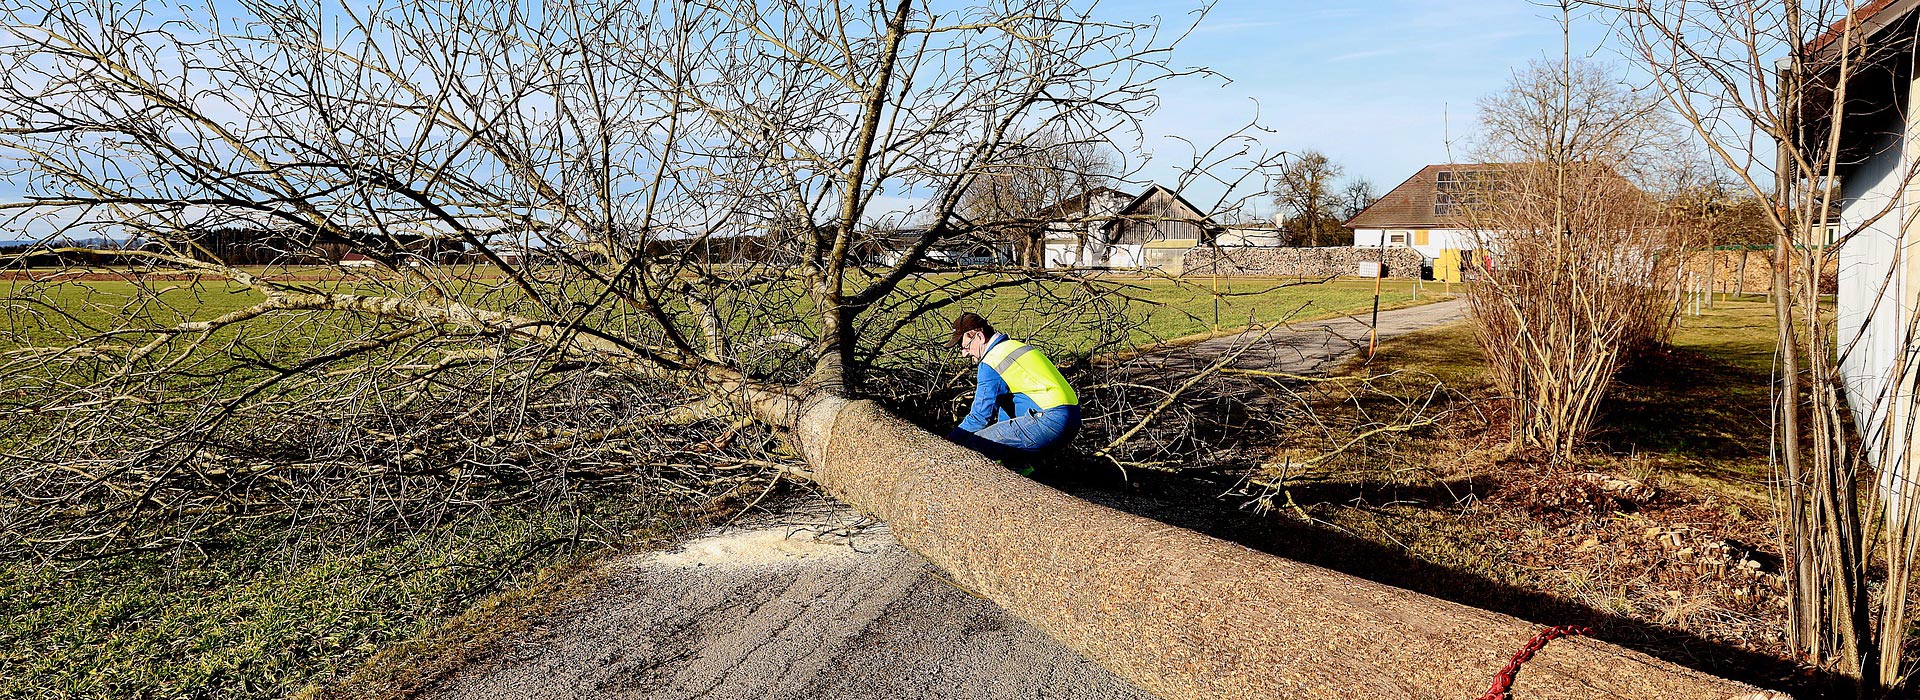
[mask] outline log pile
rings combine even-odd
[[[1323,247],[1195,246],[1187,251],[1183,260],[1183,274],[1190,277],[1207,275],[1317,278],[1358,275],[1360,262],[1385,262],[1388,278],[1417,279],[1422,276],[1424,257],[1419,251],[1402,247]]]

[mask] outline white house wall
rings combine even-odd
[[[1916,240],[1902,234],[1903,222],[1909,220],[1912,195],[1902,174],[1912,157],[1902,137],[1891,133],[1874,145],[1873,156],[1842,179],[1842,231],[1859,231],[1839,249],[1835,325],[1847,400],[1868,447],[1880,444],[1886,422],[1889,386],[1901,352],[1911,352],[1904,321],[1912,309],[1900,301],[1911,298],[1910,266],[1902,263]],[[1886,457],[1870,447],[1865,452],[1877,462],[1884,462]]]
[[[1428,242],[1424,244],[1414,244],[1417,229],[1355,229],[1355,246],[1366,247],[1378,247],[1392,234],[1404,234],[1409,247],[1419,252],[1429,261],[1437,259],[1442,249],[1453,249],[1468,250],[1477,248],[1475,232],[1467,230],[1451,229],[1428,229]]]
[[[1103,266],[1107,264],[1107,237],[1111,234],[1105,229],[1106,217],[1111,217],[1131,201],[1131,197],[1098,196],[1092,199],[1085,214],[1090,220],[1084,221],[1048,223],[1045,235],[1043,259],[1046,267],[1056,268]],[[1080,233],[1085,230],[1085,246],[1081,246]]]
[[[1047,240],[1044,245],[1045,265],[1050,268],[1086,267],[1102,265],[1102,258],[1106,248],[1096,240],[1089,240],[1084,247],[1075,239],[1059,240]]]
[[[1137,268],[1143,265],[1142,251],[1143,247],[1141,244],[1112,244],[1107,247],[1107,265],[1116,268]]]
[[[1103,265],[1106,248],[1102,231],[1096,230],[1089,232],[1084,243],[1076,237],[1072,224],[1052,224],[1043,243],[1045,266],[1052,268],[1085,267]]]

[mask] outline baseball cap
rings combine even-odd
[[[965,333],[974,330],[980,330],[989,335],[993,332],[992,326],[984,318],[973,312],[965,312],[952,321],[953,332],[949,340],[944,345],[949,348],[957,346]]]

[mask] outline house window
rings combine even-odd
[[[1435,217],[1450,217],[1465,214],[1464,208],[1479,201],[1483,194],[1499,184],[1506,174],[1500,171],[1480,170],[1476,171],[1440,171],[1436,173],[1436,186],[1434,198],[1433,213]]]
[[[1436,174],[1436,186],[1433,213],[1435,217],[1447,217],[1455,215],[1457,211],[1458,202],[1454,195],[1455,191],[1460,188],[1460,182],[1455,171],[1441,171]]]
[[[1395,246],[1403,246],[1407,245],[1407,234],[1404,232],[1392,232],[1388,234],[1388,245]]]

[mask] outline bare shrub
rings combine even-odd
[[[1516,76],[1506,92],[1482,102],[1483,157],[1493,164],[1465,167],[1442,174],[1434,205],[1476,234],[1479,256],[1472,262],[1480,281],[1469,288],[1470,317],[1503,395],[1514,404],[1509,414],[1512,445],[1545,449],[1555,459],[1563,458],[1585,439],[1615,373],[1633,354],[1663,340],[1674,318],[1670,295],[1680,248],[1663,222],[1664,212],[1615,167],[1642,167],[1640,158],[1655,136],[1650,102],[1609,82],[1605,71],[1588,63],[1538,63]]]
[[[1745,229],[1765,231],[1771,242],[1776,378],[1771,475],[1785,568],[1787,643],[1805,659],[1857,680],[1860,697],[1900,697],[1915,673],[1911,589],[1920,525],[1911,437],[1914,433],[1912,333],[1913,313],[1910,302],[1893,301],[1909,266],[1900,250],[1911,245],[1909,197],[1873,193],[1910,191],[1920,173],[1899,140],[1880,140],[1912,125],[1888,127],[1880,111],[1906,102],[1912,54],[1912,14],[1902,3],[1819,0],[1815,2],[1637,0],[1605,4],[1622,23],[1629,50],[1655,80],[1666,102],[1743,189]],[[1858,254],[1852,290],[1843,290],[1840,314],[1824,313],[1822,270],[1839,263],[1842,250]],[[1862,476],[1878,469],[1880,490]]]
[[[1619,368],[1634,354],[1666,339],[1674,312],[1669,294],[1679,249],[1657,224],[1658,212],[1634,186],[1602,166],[1517,164],[1480,172],[1499,175],[1497,189],[1468,215],[1487,255],[1474,262],[1480,280],[1468,289],[1469,315],[1503,396],[1513,402],[1508,422],[1514,446],[1539,447],[1560,458],[1579,445],[1592,426],[1601,401]]]

